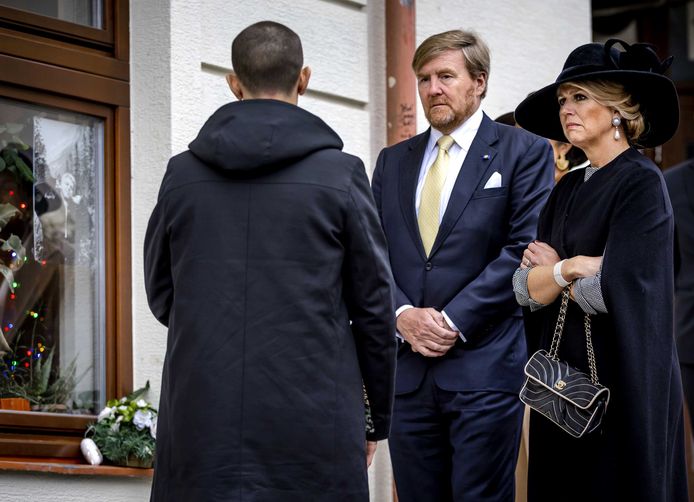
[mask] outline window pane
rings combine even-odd
[[[0,5],[24,10],[51,17],[83,25],[94,27],[99,29],[103,28],[103,0],[0,0]]]
[[[103,119],[0,99],[0,246],[0,320],[2,327],[0,338],[0,397],[23,397],[28,399],[31,410],[67,413],[93,413],[104,404],[105,370],[103,187]]]

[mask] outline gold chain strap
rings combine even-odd
[[[558,362],[558,352],[565,321],[570,295],[570,285],[562,290],[562,298],[557,321],[549,353],[549,357]],[[587,352],[592,384],[598,384],[597,368],[592,339],[591,321],[589,314],[586,313],[584,317],[584,326],[586,338]]]
[[[567,286],[562,292],[562,298],[556,325],[549,354],[549,357],[554,360],[558,360],[558,352],[564,325],[566,315],[568,306],[568,302],[570,294],[570,286]]]
[[[598,380],[596,362],[592,341],[591,322],[590,315],[585,312],[584,319],[584,326],[586,337],[586,342],[588,359],[591,376],[591,380],[593,384],[599,384]]]

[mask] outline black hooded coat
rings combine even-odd
[[[171,158],[145,238],[145,282],[151,312],[169,329],[162,381],[152,502],[195,501],[368,501],[365,440],[386,439],[389,429],[394,377],[395,328],[392,285],[385,242],[362,161],[341,151],[342,141],[321,119],[296,106],[275,100],[248,100],[225,105],[211,116],[187,151]],[[375,431],[366,435],[362,381],[369,395]]]

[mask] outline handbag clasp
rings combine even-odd
[[[566,382],[560,379],[560,380],[557,381],[554,386],[556,389],[561,391],[562,390],[566,387]]]

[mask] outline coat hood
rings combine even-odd
[[[245,172],[294,162],[316,151],[326,149],[342,149],[343,143],[337,134],[324,122],[316,116],[294,105],[281,101],[266,99],[257,99],[233,102],[221,107],[209,118],[200,131],[196,139],[190,143],[189,148],[193,154],[207,164],[228,171]]]

